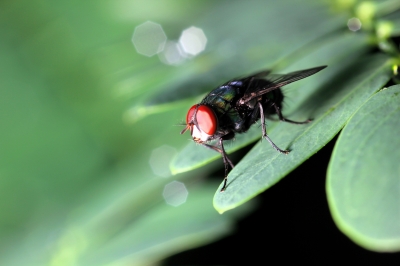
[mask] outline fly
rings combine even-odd
[[[286,74],[273,74],[269,71],[263,71],[241,79],[236,79],[229,81],[213,90],[198,104],[193,105],[189,110],[186,117],[186,126],[181,132],[181,134],[189,130],[194,141],[208,148],[218,152],[222,155],[225,171],[224,184],[220,192],[225,191],[227,184],[227,178],[229,167],[233,170],[234,166],[228,157],[224,148],[223,141],[233,139],[236,133],[245,133],[256,121],[261,120],[262,130],[262,137],[266,139],[276,151],[287,155],[290,151],[280,149],[268,136],[266,130],[265,118],[275,114],[277,115],[280,121],[296,124],[305,124],[311,122],[310,119],[300,122],[289,120],[282,115],[282,105],[284,97],[281,87],[315,74],[328,66],[320,66],[318,67],[293,72]],[[218,147],[207,143],[212,140],[217,140]]]

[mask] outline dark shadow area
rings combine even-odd
[[[237,265],[239,261],[245,261],[249,265],[261,262],[270,263],[301,262],[319,264],[329,261],[331,264],[344,262],[358,264],[368,263],[374,265],[397,265],[400,260],[400,253],[378,253],[369,251],[359,247],[338,230],[331,217],[328,206],[325,190],[326,171],[336,138],[278,183],[257,197],[260,201],[259,208],[237,224],[237,231],[232,235],[209,245],[180,253],[167,259],[162,265]],[[245,153],[247,149],[239,150]],[[219,172],[212,176],[218,176]]]

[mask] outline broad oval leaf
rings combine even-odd
[[[216,192],[214,199],[214,206],[219,213],[237,207],[270,187],[320,149],[334,137],[345,124],[348,119],[370,96],[381,88],[388,80],[390,76],[390,62],[384,55],[366,58],[347,70],[352,74],[348,77],[338,76],[332,79],[330,83],[324,85],[300,105],[297,112],[316,118],[313,122],[307,125],[294,125],[282,122],[268,132],[270,137],[279,147],[291,150],[291,154],[283,155],[277,152],[266,142],[257,144],[231,172],[228,177],[228,186],[224,193]]]
[[[400,139],[398,135],[400,131],[400,85],[396,85],[377,93],[357,111],[343,130],[336,144],[328,170],[326,187],[329,205],[334,221],[341,230],[356,243],[368,249],[379,251],[400,251],[400,169],[399,165],[400,151]]]

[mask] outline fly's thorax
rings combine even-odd
[[[237,94],[237,91],[235,87],[228,85],[224,85],[226,86],[221,86],[215,89],[206,96],[203,100],[201,104],[206,104],[212,106],[216,112],[225,112],[230,109],[232,108],[232,103]]]

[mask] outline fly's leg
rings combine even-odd
[[[230,166],[232,170],[234,167],[234,165],[228,157],[225,151],[223,144],[223,138],[219,138],[219,144],[221,148],[216,147],[205,143],[201,143],[202,145],[206,147],[214,150],[220,153],[222,156],[224,164],[225,170],[224,184],[221,190],[219,191],[221,192],[225,191],[227,184],[227,179],[229,166]]]
[[[281,112],[279,107],[275,104],[273,104],[274,107],[278,116],[280,121],[282,121],[294,124],[306,124],[310,122],[312,122],[312,120],[311,119],[307,119],[306,121],[299,122],[287,119],[288,118],[283,117],[282,112]]]
[[[283,150],[281,149],[275,144],[273,142],[268,136],[266,132],[266,130],[265,119],[262,105],[259,101],[258,103],[258,106],[260,110],[261,121],[262,127],[262,132],[263,136],[272,146],[275,149],[279,152],[282,153],[287,154],[290,152],[287,150]]]
[[[231,162],[226,153],[223,144],[223,139],[221,138],[220,137],[219,142],[222,152],[221,154],[222,156],[225,168],[225,171],[224,184],[220,192],[221,192],[225,191],[227,183],[228,167],[229,166],[230,166],[232,170],[234,167],[233,163]]]

